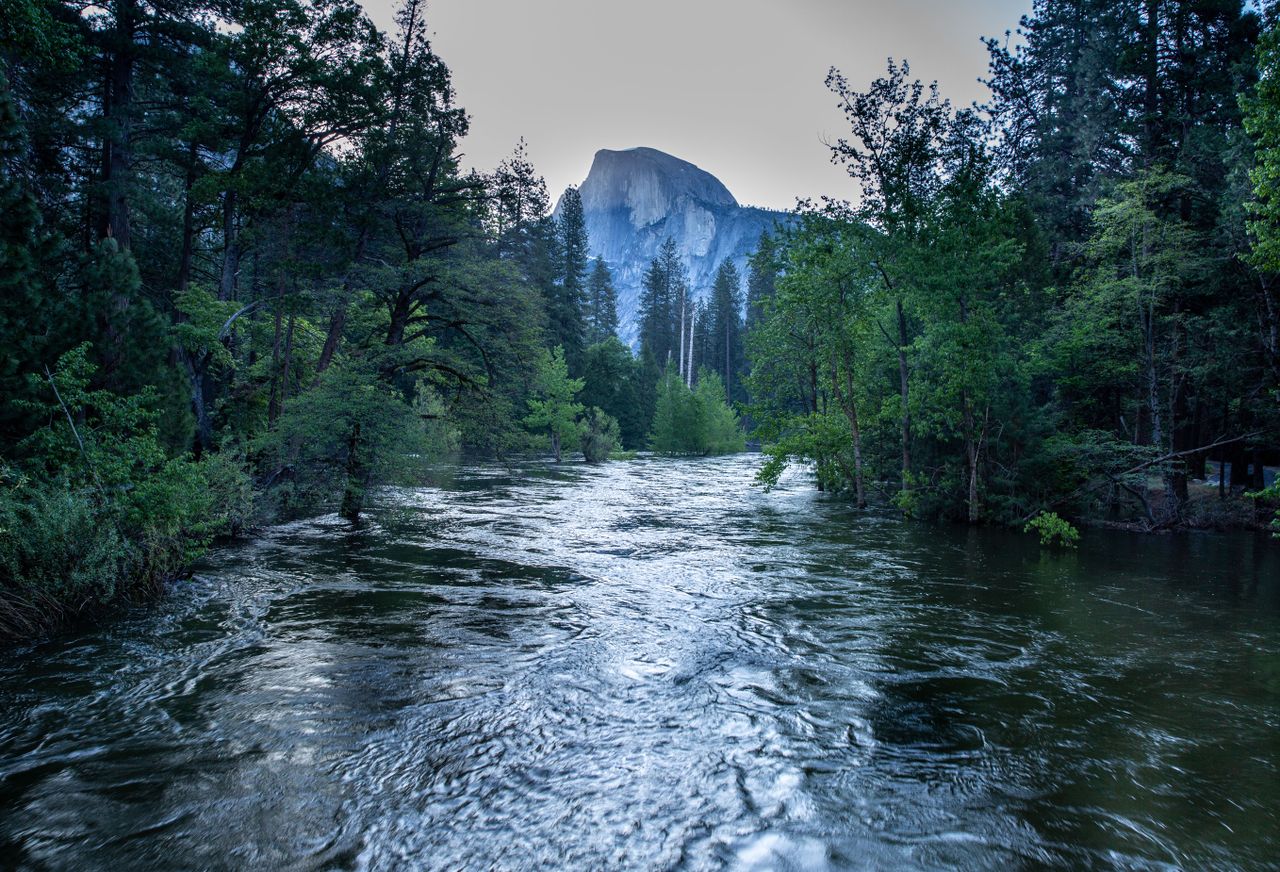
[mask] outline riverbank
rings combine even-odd
[[[211,546],[251,538],[272,525],[272,519],[266,515],[267,494],[255,490],[233,458],[205,460],[200,487],[191,490],[167,488],[172,498],[199,499],[198,504],[175,514],[172,510],[155,518],[127,512],[91,490],[43,487],[0,476],[0,557],[5,582],[0,585],[0,646],[32,641],[118,615],[122,609],[159,598],[172,584],[190,576],[190,568]],[[1080,528],[1139,534],[1164,534],[1195,531],[1270,531],[1274,510],[1238,490],[1219,493],[1218,488],[1193,482],[1181,518],[1160,524],[1135,516],[1074,515],[1069,519]],[[493,467],[507,469],[536,466],[570,475],[585,464],[524,457]],[[613,463],[665,464],[691,460],[646,453],[620,452]],[[1155,479],[1147,500],[1153,512],[1164,512],[1164,493]],[[747,451],[748,465],[755,468],[763,457]],[[905,524],[928,526],[937,522],[904,520]],[[435,483],[447,482],[451,475],[441,473]]]

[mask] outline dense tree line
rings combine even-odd
[[[957,109],[898,62],[862,91],[833,69],[827,83],[847,117],[848,134],[832,145],[833,160],[847,169],[859,199],[804,204],[796,225],[760,249],[750,284],[751,414],[771,456],[761,477],[769,483],[794,459],[816,464],[819,486],[847,491],[861,504],[882,491],[912,515],[1018,522],[1052,509],[1152,526],[1213,522],[1227,511],[1190,482],[1223,471],[1217,493],[1262,490],[1264,463],[1278,460],[1280,424],[1275,241],[1275,9],[1261,17],[1236,0],[1038,0],[1014,36],[989,40],[991,101],[985,106]]]
[[[746,363],[744,345],[744,305],[741,275],[731,260],[720,264],[711,287],[700,290],[690,286],[687,269],[680,257],[674,239],[667,239],[644,275],[640,305],[640,365],[647,374],[647,383],[660,374],[665,381],[665,371],[669,366],[689,390],[693,390],[703,370],[713,374],[719,379],[718,393],[729,406],[746,399],[743,375]]]

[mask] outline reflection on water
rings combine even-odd
[[[1280,548],[1262,536],[1135,537],[1088,532],[1078,554],[1043,555],[1029,537],[1004,532],[906,525],[814,494],[799,475],[768,495],[750,486],[752,457],[707,461],[641,460],[598,468],[463,467],[445,488],[392,492],[360,530],[330,518],[275,528],[257,543],[220,552],[170,598],[109,626],[0,658],[0,866],[43,868],[661,869],[778,868],[1262,867],[1275,862],[1280,814]]]

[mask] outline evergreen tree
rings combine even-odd
[[[576,399],[584,384],[583,380],[570,378],[562,349],[557,346],[540,357],[535,375],[533,394],[528,401],[529,413],[525,419],[525,425],[535,430],[544,430],[548,435],[555,462],[561,463],[563,451],[578,449],[582,429],[579,419],[585,409]]]
[[[777,254],[777,244],[772,234],[766,232],[761,234],[756,250],[752,255],[748,264],[748,271],[745,320],[744,329],[749,330],[762,319],[764,304],[775,296],[778,275]]]
[[[643,280],[640,307],[640,335],[642,355],[653,361],[661,371],[669,360],[677,363],[679,331],[679,303],[682,295],[688,294],[687,271],[680,258],[674,239],[668,238],[648,268]]]
[[[642,448],[651,423],[643,402],[644,368],[617,336],[610,336],[603,341],[588,347],[585,351],[583,373],[584,387],[580,396],[581,402],[588,407],[598,407],[617,421],[620,427],[621,444],[628,449]]]
[[[549,307],[551,322],[551,342],[563,347],[571,372],[579,372],[589,324],[584,312],[587,306],[587,265],[589,244],[580,194],[575,187],[569,187],[564,191],[557,228],[559,276]]]
[[[616,335],[618,326],[617,305],[617,295],[608,266],[603,259],[597,258],[594,263],[589,283],[588,298],[587,337],[588,345],[603,342]]]
[[[23,182],[21,171],[27,145],[7,81],[0,71],[0,440],[9,445],[26,435],[28,414],[15,402],[27,395],[27,375],[36,373],[63,349],[49,347],[62,331],[57,328],[63,313],[53,280],[56,275],[56,241],[49,236],[36,200]]]
[[[745,395],[741,386],[741,373],[743,356],[742,337],[742,304],[740,275],[733,262],[726,260],[718,268],[711,293],[709,334],[710,340],[710,357],[701,364],[717,372],[726,391],[726,399],[731,402]]]

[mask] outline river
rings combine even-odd
[[[1261,535],[1136,536],[1087,530],[1076,553],[1043,553],[1031,535],[911,524],[815,493],[798,472],[768,494],[750,484],[758,456],[700,461],[642,459],[603,466],[461,466],[435,487],[385,492],[359,529],[329,517],[272,528],[252,543],[217,550],[165,600],[88,630],[0,656],[0,867],[39,869],[758,869],[1275,868],[1280,851],[1280,546]]]

